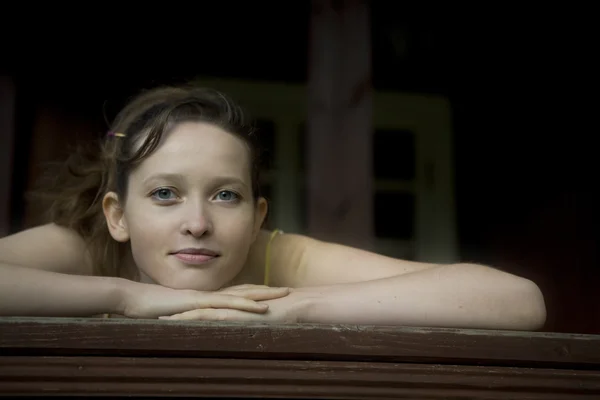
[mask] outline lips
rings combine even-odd
[[[186,248],[173,253],[176,254],[183,254],[198,255],[202,255],[211,256],[215,257],[219,255],[217,252],[204,248]]]
[[[220,256],[220,254],[212,250],[204,248],[186,248],[181,250],[171,253],[173,255],[181,261],[190,264],[202,264],[211,261]]]

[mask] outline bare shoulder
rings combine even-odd
[[[18,232],[0,239],[0,263],[9,264],[63,273],[83,275],[92,275],[92,264],[83,239],[73,230],[53,224],[47,224]]]
[[[270,248],[270,281],[272,286],[302,287],[353,283],[381,279],[416,272],[435,267],[435,264],[397,259],[378,254],[362,249],[320,240],[299,234],[281,234],[273,237]],[[261,233],[260,239],[255,247],[258,252],[254,257],[255,263],[259,263],[264,270],[267,251],[266,248],[271,236],[270,232],[266,231]]]
[[[438,266],[434,264],[397,259],[374,253],[366,250],[316,239],[305,235],[288,233],[272,236],[270,231],[262,231],[251,250],[248,265],[248,270],[252,270],[256,274],[264,273],[266,265],[267,251],[267,244],[271,243],[269,254],[270,264],[270,286],[302,287],[353,283],[381,279],[425,270]]]

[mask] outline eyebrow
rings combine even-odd
[[[157,180],[173,181],[181,183],[181,182],[185,181],[185,177],[181,174],[177,173],[158,173],[160,174],[155,174],[148,177],[143,180],[143,184],[146,185],[151,182]],[[217,185],[232,184],[238,184],[244,186],[246,189],[248,186],[244,181],[239,178],[232,176],[219,176],[212,179],[213,184]]]
[[[213,183],[217,185],[230,184],[238,184],[244,186],[246,189],[247,187],[246,183],[242,180],[236,177],[232,176],[219,176],[213,179]]]
[[[180,182],[184,181],[184,178],[182,174],[174,173],[158,173],[160,174],[155,174],[151,175],[144,179],[142,183],[145,185],[152,181],[159,180],[173,181]]]

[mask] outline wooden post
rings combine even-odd
[[[310,27],[309,50],[307,143],[308,228],[310,236],[370,249],[373,240],[372,179],[372,102],[370,20],[367,2],[358,0],[313,0]]]
[[[7,76],[0,76],[0,181],[0,237],[7,236],[10,232],[11,221],[10,208],[10,195],[12,191],[12,179],[13,168],[12,163],[14,150],[15,128],[15,104],[16,92],[15,85],[11,77]]]

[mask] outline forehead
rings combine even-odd
[[[141,163],[137,172],[142,175],[160,172],[166,172],[190,174],[205,174],[210,173],[240,176],[248,174],[249,168],[249,154],[247,146],[241,139],[212,124],[200,122],[186,122],[178,125],[164,137],[163,141],[155,151]]]

